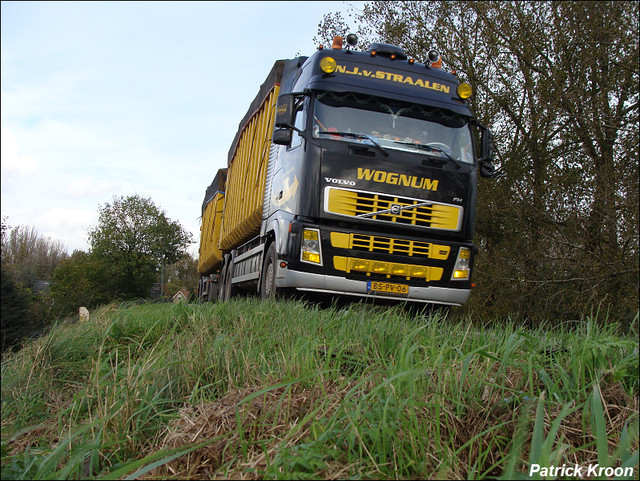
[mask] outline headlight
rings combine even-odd
[[[304,228],[302,232],[301,261],[316,264],[322,264],[322,260],[321,251],[319,229],[314,229]]]
[[[470,256],[471,252],[469,248],[461,247],[455,264],[451,280],[468,280],[470,276]]]

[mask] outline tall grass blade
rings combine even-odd
[[[591,407],[592,417],[592,421],[594,425],[598,462],[599,466],[604,467],[609,466],[608,436],[607,433],[604,411],[602,406],[600,389],[597,381],[593,386]]]
[[[545,464],[545,460],[541,459],[543,451],[542,450],[544,439],[544,405],[545,391],[543,391],[540,396],[537,403],[531,445],[531,449],[529,457],[529,465],[536,464]]]
[[[41,462],[39,467],[34,476],[34,479],[53,479],[57,465],[59,464],[67,453],[68,448],[71,442],[97,425],[105,421],[104,419],[95,419],[97,420],[83,426],[68,437],[62,442]]]
[[[117,480],[137,469],[134,473],[126,477],[127,480],[138,478],[151,470],[163,465],[179,457],[206,446],[214,442],[224,438],[224,436],[218,436],[197,444],[186,447],[184,446],[158,451],[138,460],[126,464],[104,475],[97,478],[103,480]]]

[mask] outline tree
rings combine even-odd
[[[318,25],[318,34],[313,38],[313,42],[316,44],[322,45],[328,48],[332,45],[335,36],[340,36],[344,39],[350,32],[350,28],[348,23],[344,19],[341,12],[327,13]]]
[[[1,227],[1,237],[2,241],[4,241],[5,237],[8,233],[10,229],[10,227],[8,224],[8,218],[9,217],[5,216],[2,218]]]
[[[26,226],[9,227],[3,220],[2,245],[2,265],[12,276],[14,281],[25,288],[32,289],[36,280],[51,280],[55,269],[60,262],[65,259],[68,255],[61,241],[40,236],[35,228]]]
[[[614,314],[621,315],[638,308],[638,2],[420,2],[369,2],[355,17],[360,35],[370,41],[381,41],[402,46],[410,56],[422,60],[433,47],[441,53],[446,66],[476,88],[470,103],[482,122],[494,128],[501,176],[495,181],[480,184],[476,242],[482,247],[475,277],[480,286],[470,305],[474,310],[494,314],[510,314],[530,319],[574,319],[604,305]],[[325,16],[324,29],[336,19]],[[335,29],[345,28],[341,16]]]
[[[183,288],[192,293],[197,286],[199,278],[197,269],[198,265],[198,260],[189,255],[185,255],[182,259],[175,263],[165,267],[164,277],[165,283],[165,294],[172,296],[179,290]]]
[[[126,197],[114,197],[112,204],[106,203],[99,211],[99,225],[89,231],[89,237],[92,256],[101,260],[104,266],[110,273],[110,283],[104,287],[113,297],[127,299],[147,296],[162,262],[169,264],[178,261],[192,241],[191,236],[178,222],[170,221],[164,212],[158,209],[151,199],[134,195]]]
[[[110,276],[111,268],[98,256],[75,250],[70,257],[61,262],[55,271],[51,288],[51,296],[53,300],[53,310],[56,316],[69,316],[77,313],[79,307],[83,306],[90,309],[103,304],[109,303],[112,299],[111,294],[115,289],[115,280]]]
[[[1,272],[1,346],[3,352],[8,349],[16,345],[20,340],[32,331],[28,322],[28,297],[27,293],[16,286],[12,279],[3,266]]]
[[[56,267],[68,257],[61,242],[40,236],[34,227],[20,226],[13,228],[8,225],[6,216],[2,222],[2,330],[3,348],[15,346],[20,339],[40,332],[51,319],[51,299],[48,292],[36,290],[36,281],[42,280],[51,281]]]

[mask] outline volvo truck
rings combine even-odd
[[[472,243],[479,176],[492,177],[495,170],[492,163],[493,141],[492,132],[480,124],[468,104],[473,88],[442,67],[440,56],[433,50],[423,63],[409,57],[400,46],[374,43],[365,51],[356,51],[354,37],[349,35],[346,47],[338,36],[330,48],[321,47],[312,56],[276,61],[244,116],[229,151],[227,165],[216,173],[203,201],[199,258],[199,295],[202,300],[227,299],[239,293],[254,292],[265,298],[292,291],[459,306],[467,302],[472,286],[474,259],[479,249]]]

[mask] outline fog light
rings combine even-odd
[[[351,259],[351,266],[350,268],[352,271],[369,272],[371,271],[371,262],[363,259],[358,259],[355,258]]]
[[[391,273],[392,275],[403,276],[405,277],[409,275],[409,267],[408,265],[398,264],[393,264],[391,269]]]
[[[459,279],[457,280],[463,279],[467,279],[469,276],[469,271],[467,270],[454,270],[453,277],[453,279]]]
[[[308,252],[303,252],[302,255],[302,260],[308,262],[320,264],[320,256],[318,253]]]
[[[412,266],[411,269],[411,277],[422,278],[426,279],[428,276],[428,269],[430,269],[426,266]]]
[[[385,274],[389,273],[389,264],[385,262],[373,262],[372,270],[373,272],[381,274]]]

